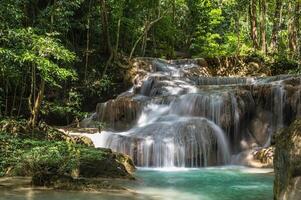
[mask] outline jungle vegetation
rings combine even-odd
[[[293,66],[293,72],[297,73],[300,65],[301,47],[300,22],[300,0],[1,0],[0,7],[0,118],[24,118],[28,120],[28,127],[34,127],[42,119],[50,123],[55,122],[60,125],[65,125],[85,115],[84,111],[90,111],[94,109],[95,103],[100,102],[112,97],[128,85],[123,84],[124,73],[130,60],[135,57],[157,57],[169,59],[182,58],[205,57],[239,56],[256,55],[279,67]]]

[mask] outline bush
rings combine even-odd
[[[273,75],[284,74],[290,73],[293,74],[297,74],[299,69],[299,73],[300,72],[300,68],[298,68],[298,64],[297,61],[289,59],[290,58],[284,57],[277,57],[274,62],[271,66],[271,68]]]
[[[73,170],[77,169],[77,155],[76,150],[74,145],[63,142],[57,142],[53,143],[50,143],[44,146],[35,147],[30,150],[22,155],[22,162],[17,163],[14,171],[15,175],[24,176],[32,176],[34,186],[35,185],[51,185],[52,182],[62,177],[71,177]]]
[[[68,125],[73,122],[76,121],[80,121],[78,120],[83,119],[86,114],[86,113],[79,111],[81,110],[82,102],[82,97],[78,92],[71,90],[68,94],[68,98],[62,101],[47,102],[49,101],[44,102],[43,106],[41,110],[42,118],[49,124],[64,126],[62,125]]]

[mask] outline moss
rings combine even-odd
[[[122,154],[116,153],[111,152],[111,150],[102,149],[88,148],[81,148],[80,150],[79,165],[79,175],[83,177],[89,177],[87,178],[96,177],[112,177],[116,178],[118,177],[133,178],[128,174],[132,172],[132,171],[127,169],[126,164],[122,161],[127,157]]]
[[[89,190],[104,187],[109,187],[109,185],[105,186],[102,182],[92,182],[84,178],[133,178],[131,174],[135,168],[131,159],[123,154],[115,153],[108,149],[97,149],[93,147],[92,141],[87,138],[79,136],[72,137],[61,132],[56,129],[51,127],[44,123],[40,123],[33,131],[27,128],[27,121],[11,119],[0,120],[0,176],[28,176],[32,177],[32,184],[39,186],[46,186],[70,189],[78,189],[85,188]]]
[[[84,145],[79,145],[72,142],[60,141],[43,141],[35,139],[25,139],[17,138],[9,134],[1,133],[0,136],[0,176],[31,176],[34,185],[53,186],[59,179],[70,179],[69,182],[72,182],[79,177],[90,178],[100,177],[113,178],[132,178],[130,172],[125,165],[132,166],[132,161],[122,154],[114,153],[110,150],[106,149],[97,149],[92,147],[88,147]]]

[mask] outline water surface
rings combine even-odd
[[[228,200],[273,200],[273,195],[272,190],[273,176],[267,171],[238,167],[227,167],[225,168],[184,169],[178,168],[165,170],[159,169],[139,169],[136,174],[138,180],[130,183],[123,182],[119,184],[125,185],[136,192],[122,192],[118,191],[98,193],[86,192],[72,192],[47,190],[19,189],[4,189],[0,187],[0,200],[141,200]]]

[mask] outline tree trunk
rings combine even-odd
[[[108,16],[108,12],[107,7],[106,0],[100,0],[101,6],[101,14],[103,33],[103,37],[104,50],[105,54],[111,56],[112,52],[112,48],[110,36],[109,27]]]
[[[275,53],[275,52],[278,48],[278,40],[280,25],[281,21],[281,17],[282,9],[283,5],[282,0],[276,0],[276,5],[274,14],[273,23],[272,33],[271,38],[270,49],[271,53]]]
[[[288,29],[288,43],[290,53],[289,53],[291,58],[295,57],[298,53],[296,52],[298,51],[297,44],[297,29],[296,25],[300,24],[299,23],[298,11],[299,9],[299,0],[295,0],[295,3],[294,5],[294,2],[289,2],[288,7],[289,14]],[[295,5],[295,9],[294,8]]]
[[[266,11],[267,13],[266,4],[266,0],[260,0],[260,19],[261,17],[260,24],[261,41],[261,49],[264,54],[268,53],[267,52],[266,37]]]
[[[250,22],[251,34],[251,38],[253,42],[253,45],[254,49],[258,49],[259,48],[258,41],[257,24],[257,17],[256,10],[257,12],[256,0],[250,0],[249,10]]]
[[[84,78],[84,82],[87,83],[87,72],[89,63],[90,47],[90,16],[91,4],[91,0],[89,2],[89,10],[87,22],[86,29],[86,43],[85,60],[85,67]]]
[[[14,91],[13,99],[10,111],[10,115],[12,118],[15,110],[15,106],[17,95],[17,90],[19,85],[19,81],[17,81],[15,86]]]
[[[144,34],[141,47],[141,56],[144,57],[145,55],[146,48],[147,44],[148,32],[150,28],[148,24],[147,26],[149,27],[145,30],[147,31],[144,31]]]
[[[8,109],[9,95],[8,97],[9,89],[9,82],[10,81],[6,80],[5,89],[5,105],[4,116],[7,116],[8,114]]]
[[[163,14],[162,16],[160,16],[156,19],[150,22],[148,21],[145,22],[143,32],[140,36],[136,41],[137,42],[135,42],[130,54],[129,59],[131,59],[134,54],[135,51],[137,46],[142,39],[147,38],[147,34],[149,30],[150,30],[152,26],[163,18]],[[144,44],[144,40],[142,45],[143,46]]]
[[[241,40],[241,36],[240,38],[241,33],[240,28],[241,30],[240,25],[240,20],[239,22],[240,16],[238,11],[236,17],[235,21],[235,25],[237,37],[237,41],[236,54],[238,55],[240,54]]]
[[[299,24],[300,17],[300,0],[295,0],[295,4],[293,10],[293,18],[291,34],[289,31],[290,39],[290,49],[292,57],[293,58],[297,59],[299,57],[300,53],[299,50],[300,52],[299,46],[298,39],[300,32],[300,22]]]
[[[18,107],[17,117],[19,117],[20,116],[23,102],[23,98],[26,88],[26,75],[23,82],[24,84],[22,86],[20,97],[20,99]]]
[[[175,28],[176,29],[177,29],[176,24],[176,0],[173,0],[172,5],[172,15],[173,25]],[[175,47],[176,40],[176,36],[174,35],[173,34],[172,41],[172,45],[171,52],[168,53],[172,56],[170,57],[174,57]]]
[[[301,55],[301,43],[300,39],[301,41],[300,28],[300,23],[301,7],[301,1],[299,0],[297,0],[296,4],[295,13],[295,19],[296,35],[297,44],[296,55],[297,59],[301,60],[300,59]]]
[[[54,17],[55,19],[56,5],[56,0],[53,0],[53,7],[51,13],[51,32],[53,32],[54,28],[54,19],[55,21]]]
[[[41,104],[44,97],[45,85],[45,80],[41,79],[41,83],[40,84],[38,93],[36,98],[35,101],[34,105],[31,110],[31,116],[29,122],[30,127],[31,127],[33,130],[36,124],[37,120],[37,119],[40,109]]]
[[[116,41],[114,51],[115,56],[113,57],[116,57],[118,52],[119,45],[120,35],[121,20],[121,18],[119,18],[117,28]]]

